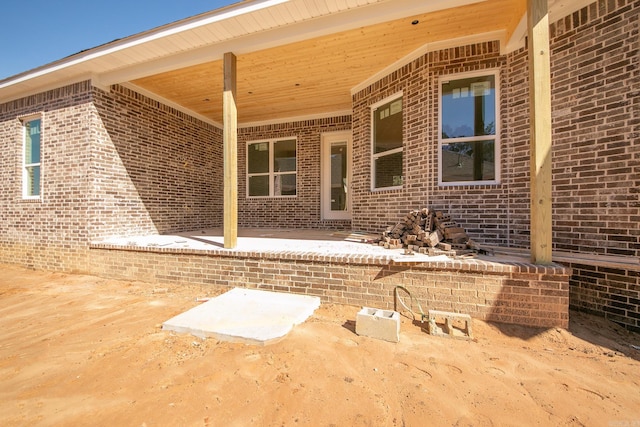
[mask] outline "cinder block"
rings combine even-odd
[[[357,313],[356,322],[356,333],[362,336],[366,336],[391,342],[399,342],[400,322],[400,317],[399,313],[391,310],[384,310],[373,308],[363,307],[361,311]]]
[[[428,319],[429,334],[437,336],[444,336],[461,339],[472,339],[472,328],[471,317],[467,314],[448,312],[433,310],[428,310]]]

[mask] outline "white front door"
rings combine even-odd
[[[350,192],[351,176],[351,148],[352,142],[351,131],[339,132],[326,133],[322,135],[321,144],[321,197],[322,219],[351,219],[351,196]]]

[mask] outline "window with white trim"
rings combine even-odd
[[[297,192],[296,186],[297,170],[296,149],[297,139],[287,138],[289,139],[276,139],[247,143],[247,196],[252,197],[267,197],[296,196]]]
[[[499,181],[499,132],[498,90],[497,85],[498,71],[480,73],[442,77],[440,81],[440,128],[439,185],[495,184]]]
[[[42,121],[40,117],[36,117],[23,120],[23,168],[23,198],[39,198],[41,193],[41,129]]]
[[[386,99],[372,107],[372,189],[387,189],[402,186],[403,182],[403,101],[402,94],[397,94],[390,98]]]

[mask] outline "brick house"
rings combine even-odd
[[[544,326],[567,326],[568,306],[600,315],[640,332],[640,248],[639,37],[640,0],[550,1],[542,36],[549,36],[551,145],[550,180],[532,180],[533,146],[545,148],[544,141],[532,143],[531,125],[544,118],[544,65],[539,75],[531,51],[539,52],[535,23],[527,23],[527,6],[539,7],[540,0],[378,1],[265,0],[244,2],[104,45],[0,81],[0,261],[34,268],[166,281],[255,286],[318,294],[331,302],[388,305],[392,285],[410,281],[436,308],[467,312],[484,319]],[[431,266],[394,266],[377,259],[367,261],[292,254],[267,259],[263,254],[146,250],[117,251],[98,243],[106,237],[162,234],[222,226],[231,243],[238,227],[341,229],[379,232],[411,210],[427,206],[449,211],[478,243],[531,251],[531,264],[459,263]],[[529,201],[539,197],[552,199],[550,216]],[[545,245],[540,236],[551,240],[553,260],[544,260]],[[233,177],[223,165],[225,156],[238,162]],[[278,286],[275,279],[299,283]]]

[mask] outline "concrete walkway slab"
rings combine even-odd
[[[234,289],[174,317],[163,323],[162,329],[183,333],[188,333],[202,338],[213,337],[220,340],[262,345],[270,344],[278,341],[286,336],[294,326],[303,322],[321,305],[318,297],[239,288]]]

